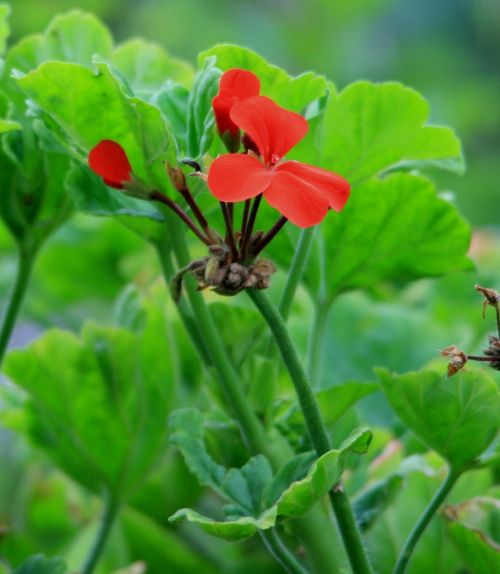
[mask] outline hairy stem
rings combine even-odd
[[[112,497],[107,497],[104,502],[104,509],[99,528],[91,548],[86,558],[81,570],[81,574],[92,574],[100,559],[107,543],[118,513],[118,506]]]
[[[293,555],[283,542],[276,528],[272,528],[268,530],[262,530],[260,534],[263,541],[269,551],[273,556],[281,565],[288,574],[308,574],[308,572]]]
[[[405,572],[414,550],[420,538],[438,509],[444,501],[462,473],[450,470],[446,478],[437,490],[429,504],[420,517],[416,525],[409,535],[402,548],[395,567],[392,574],[402,574]]]
[[[26,292],[30,277],[34,259],[34,255],[26,255],[21,252],[19,252],[18,265],[17,273],[13,289],[7,304],[0,329],[0,366],[7,348]]]
[[[311,441],[318,456],[322,455],[331,450],[331,444],[326,428],[322,419],[316,399],[295,347],[290,337],[283,319],[264,291],[248,290],[246,291],[269,326],[295,388],[301,409]],[[334,509],[347,553],[354,573],[359,574],[371,574],[372,571],[350,503],[342,487],[338,485],[331,494],[330,498]]]

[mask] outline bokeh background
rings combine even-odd
[[[414,87],[428,97],[432,107],[432,122],[452,125],[463,140],[468,168],[465,177],[446,175],[439,178],[440,188],[456,192],[458,205],[473,224],[482,226],[498,223],[500,188],[498,177],[500,169],[500,2],[495,0],[109,0],[14,0],[12,19],[14,37],[43,30],[55,13],[77,7],[94,11],[106,21],[119,41],[138,34],[159,43],[172,53],[194,62],[198,52],[218,42],[234,42],[255,49],[271,61],[294,73],[310,69],[325,74],[340,87],[360,78],[378,81],[397,80]]]

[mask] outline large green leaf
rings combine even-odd
[[[28,559],[14,571],[14,574],[64,574],[66,571],[66,566],[63,560],[59,558],[46,558],[42,555],[36,555]]]
[[[193,80],[194,72],[192,68],[188,63],[171,57],[158,45],[147,42],[141,39],[132,39],[118,46],[113,53],[110,60],[111,64],[122,74],[133,93],[138,96],[146,96],[160,89],[168,80],[189,88]]]
[[[308,104],[324,95],[327,87],[327,83],[324,77],[308,72],[296,77],[291,77],[282,69],[267,62],[263,57],[249,49],[231,44],[219,44],[200,54],[198,59],[200,67],[210,59],[215,58],[215,65],[220,69],[225,71],[231,68],[243,68],[251,71],[259,77],[261,84],[261,94],[270,97],[283,107],[299,112],[303,111]]]
[[[37,70],[19,79],[19,83],[27,93],[62,129],[66,135],[68,148],[81,159],[95,145],[103,139],[111,139],[120,143],[126,151],[135,175],[157,189],[167,191],[170,185],[165,170],[165,162],[175,162],[176,148],[168,125],[157,107],[135,98],[130,98],[124,95],[117,80],[105,65],[99,64],[97,74],[80,65],[50,62],[43,65]],[[161,213],[146,202],[133,200],[123,197],[119,191],[105,188],[97,179],[76,168],[68,177],[68,185],[74,198],[79,206],[96,215],[108,214],[146,217],[162,221]],[[158,235],[159,229],[129,220],[128,224],[141,234],[151,237]],[[96,110],[102,110],[102,114],[96,117]],[[85,180],[90,180],[91,186],[84,185]],[[67,89],[68,83],[72,86],[73,92]]]
[[[472,264],[466,255],[470,239],[469,227],[452,204],[438,196],[431,181],[425,178],[409,174],[395,174],[381,180],[373,179],[354,189],[344,210],[340,214],[330,213],[320,226],[317,242],[312,252],[305,276],[305,282],[314,297],[330,302],[339,294],[349,290],[371,288],[382,281],[404,282],[424,277],[432,277],[464,269],[470,269]],[[290,248],[278,252],[277,248],[272,252],[286,264],[290,254]]]
[[[6,57],[4,78],[2,84],[2,88],[8,91],[10,96],[21,112],[24,108],[24,97],[10,76],[14,73],[26,73],[34,69],[40,64],[46,61],[62,61],[71,62],[91,67],[93,57],[98,55],[102,58],[108,58],[111,53],[113,41],[109,31],[94,15],[76,10],[54,18],[47,28],[44,34],[29,36],[21,40],[10,49]]]
[[[57,465],[74,479],[96,492],[106,490],[114,496],[126,496],[150,468],[164,448],[166,433],[166,419],[174,391],[172,366],[165,352],[165,317],[153,311],[148,314],[147,324],[139,334],[122,329],[100,327],[93,324],[86,325],[80,338],[68,332],[55,329],[49,331],[25,349],[9,353],[5,363],[5,373],[17,384],[26,390],[30,417],[30,434],[35,443],[45,451]]]
[[[390,168],[413,167],[430,163],[435,166],[463,171],[463,162],[459,140],[449,128],[426,125],[429,117],[429,107],[425,99],[415,91],[396,83],[375,84],[368,82],[356,82],[338,94],[332,93],[323,115],[314,134],[318,152],[316,164],[342,174],[353,185]]]
[[[170,130],[158,108],[135,98],[129,98],[124,95],[119,84],[106,65],[100,64],[95,72],[76,64],[56,62],[47,62],[34,71],[18,79],[19,85],[45,112],[55,119],[81,153],[85,154],[101,140],[110,139],[119,142],[127,153],[135,175],[163,189],[167,186],[164,165],[165,161],[175,162],[175,146],[171,137]]]
[[[186,409],[174,412],[171,417],[172,441],[181,451],[189,468],[203,485],[209,486],[230,503],[225,509],[228,520],[218,521],[205,517],[190,509],[181,509],[170,518],[171,523],[186,520],[199,524],[205,531],[216,536],[232,540],[238,540],[252,536],[260,529],[272,528],[279,517],[289,518],[302,516],[318,502],[340,479],[346,458],[350,452],[365,453],[372,435],[367,429],[358,429],[339,449],[330,451],[316,460],[312,454],[303,454],[291,460],[273,477],[269,462],[262,454],[252,458],[240,469],[232,468],[228,470],[214,461],[209,454],[204,443],[203,416],[198,410]]]
[[[452,379],[433,371],[422,371],[412,372],[402,375],[396,375],[382,369],[376,369],[383,390],[396,414],[424,443],[444,457],[455,470],[462,470],[471,464],[488,447],[500,429],[500,393],[497,385],[485,371],[473,370],[459,373]]]

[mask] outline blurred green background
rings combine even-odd
[[[246,2],[231,0],[65,0],[13,0],[12,20],[14,39],[28,33],[41,31],[55,14],[75,7],[94,11],[108,23],[119,41],[138,35],[161,44],[173,54],[194,61],[198,52],[218,42],[235,42],[256,50],[270,60],[294,73],[310,69],[325,74],[340,87],[358,79],[381,81],[398,80],[421,91],[431,102],[433,122],[449,124],[455,128],[463,141],[468,167],[466,176],[438,175],[440,189],[456,191],[459,208],[475,226],[498,223],[498,202],[500,187],[497,179],[500,155],[500,2],[495,0],[254,0]]]

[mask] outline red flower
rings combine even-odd
[[[304,138],[308,130],[308,123],[302,116],[282,108],[265,96],[256,96],[234,104],[230,113],[230,119],[252,139],[261,154],[262,162],[252,155],[238,154],[226,154],[219,157],[212,163],[208,176],[208,185],[215,198],[225,202],[238,202],[263,194],[267,201],[284,216],[297,226],[305,228],[320,223],[330,208],[339,211],[343,208],[349,196],[350,187],[347,181],[340,176],[321,168],[296,161],[281,161],[285,154]]]
[[[88,162],[89,166],[97,175],[101,176],[105,184],[116,189],[124,189],[123,183],[131,181],[132,168],[124,150],[117,142],[110,140],[101,140],[90,152],[88,156]]]
[[[230,114],[232,107],[238,102],[250,97],[258,96],[260,91],[260,81],[253,73],[242,69],[234,68],[225,72],[220,79],[218,94],[214,97],[212,101],[217,127],[221,137],[228,131],[232,138],[236,138],[239,134],[239,128],[231,119]]]

